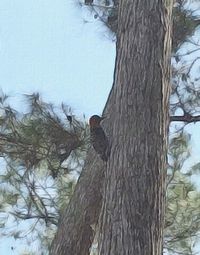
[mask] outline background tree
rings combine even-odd
[[[1,170],[1,186],[0,190],[1,194],[1,226],[3,235],[10,235],[17,239],[22,238],[27,236],[26,232],[31,233],[30,236],[36,239],[42,234],[43,246],[47,247],[55,231],[59,216],[63,209],[66,205],[73,191],[75,182],[84,161],[85,155],[88,145],[87,125],[83,122],[76,120],[72,114],[70,108],[62,104],[60,109],[55,107],[51,104],[44,103],[38,94],[26,96],[29,106],[28,111],[24,114],[20,114],[8,105],[9,98],[3,94],[0,99],[1,116],[0,145],[0,155],[4,160],[5,164],[5,171]],[[12,221],[18,223],[14,229],[8,230],[6,222]],[[29,228],[24,234],[23,220],[29,220]],[[42,232],[44,227],[49,231],[46,235]],[[6,214],[7,210],[9,210],[9,214]]]
[[[178,131],[174,130],[174,125],[171,125],[171,134],[175,133],[177,137],[171,141],[176,142],[176,147],[180,147],[182,153],[179,158],[179,166],[177,170],[177,164],[174,169],[170,168],[169,173],[169,179],[173,182],[173,178],[175,178],[174,171],[182,170],[176,178],[180,178],[180,180],[176,179],[175,183],[180,184],[181,188],[180,187],[176,189],[176,195],[174,194],[173,198],[176,198],[175,202],[178,206],[174,212],[171,207],[170,211],[173,215],[173,224],[176,220],[177,214],[177,209],[179,212],[179,220],[186,223],[184,224],[185,231],[181,231],[178,227],[178,225],[172,224],[173,227],[169,229],[166,223],[167,230],[166,234],[165,247],[168,247],[168,251],[173,247],[173,251],[181,252],[181,254],[189,254],[194,252],[194,241],[198,234],[198,219],[196,222],[196,214],[186,213],[187,212],[198,212],[199,205],[196,200],[192,200],[188,195],[192,193],[198,197],[198,193],[192,184],[190,178],[192,170],[188,169],[183,171],[183,163],[186,159],[181,156],[185,153],[189,140],[189,135],[186,135],[187,139],[187,144],[182,133],[188,123],[199,121],[199,79],[198,75],[196,76],[194,71],[198,65],[199,57],[194,56],[199,52],[199,48],[198,36],[195,36],[195,30],[197,35],[198,35],[199,18],[198,9],[198,2],[192,4],[190,1],[176,1],[173,10],[173,56],[172,60],[173,66],[173,77],[171,103],[171,121],[182,121],[182,125],[178,127]],[[110,9],[107,8],[106,4],[98,6],[99,5],[90,6],[91,11],[94,13],[94,16],[104,22],[110,30],[116,33],[117,29],[118,10],[118,2],[114,1],[110,6]],[[184,207],[177,202],[179,200],[183,201],[182,192],[182,188],[188,189],[187,196],[183,199],[185,199]],[[174,185],[168,184],[168,195],[173,193]],[[168,242],[169,232],[170,231],[171,236],[177,236],[173,240]],[[174,158],[178,158],[176,154],[177,150],[170,151],[170,154],[174,154]],[[172,229],[177,231],[180,234],[173,233]],[[199,164],[196,164],[195,169],[199,167]],[[179,113],[179,116],[173,116]],[[169,196],[170,202],[172,201]]]
[[[73,118],[73,124],[66,119],[73,114],[66,106],[62,117],[58,109],[41,101],[37,95],[28,98],[31,103],[30,112],[24,116],[18,113],[8,105],[6,100],[2,97],[1,111],[2,115],[2,157],[6,159],[6,169],[1,176],[2,180],[1,199],[2,203],[1,214],[1,226],[5,235],[11,234],[16,238],[27,236],[24,229],[18,226],[11,231],[7,231],[6,222],[12,219],[19,224],[26,219],[31,227],[30,231],[35,230],[35,238],[42,237],[42,241],[48,245],[55,232],[60,213],[67,203],[73,191],[77,175],[72,173],[77,170],[81,170],[85,155],[85,150],[88,145],[86,125]],[[174,8],[174,18],[176,22],[174,26],[173,41],[174,54],[173,61],[173,94],[171,98],[171,115],[180,115],[170,119],[184,121],[182,127],[178,126],[178,131],[171,128],[172,137],[169,154],[171,159],[168,172],[168,210],[166,224],[164,249],[171,253],[192,254],[195,250],[194,244],[198,236],[199,224],[199,204],[198,200],[199,194],[196,188],[191,182],[190,175],[199,171],[199,164],[185,170],[183,162],[189,157],[188,147],[190,135],[185,134],[185,124],[192,121],[198,121],[198,97],[198,77],[194,76],[194,70],[199,60],[194,56],[200,48],[198,42],[193,35],[198,24],[198,17],[194,9],[190,10],[188,1],[180,1]],[[101,197],[98,193],[103,174],[100,170],[102,166],[97,164],[94,155],[94,162],[87,161],[86,165],[91,164],[90,172],[87,176],[83,171],[82,177],[88,187],[82,207],[75,205],[81,212],[87,212],[87,215],[95,217],[95,212],[99,210]],[[63,137],[73,137],[75,126],[78,130],[75,136],[80,143],[77,147],[73,147],[69,158],[63,144]],[[92,11],[104,10],[108,13],[117,9],[108,4],[100,6],[96,4],[88,6]],[[95,17],[102,20],[108,26],[107,20],[109,16],[94,13]],[[76,222],[79,226],[79,221],[74,216],[71,220],[71,229]],[[80,190],[75,192],[77,199],[84,197]],[[176,42],[176,33],[184,36]],[[47,228],[46,237],[44,233],[43,228]],[[50,153],[46,150],[49,145],[51,149]],[[114,0],[114,6],[118,7],[118,3]],[[185,29],[186,35],[179,29]],[[180,222],[185,222],[181,229]],[[89,202],[86,196],[90,196],[91,200]],[[191,25],[188,31],[187,24]],[[88,228],[89,235],[92,229]],[[178,15],[185,18],[175,17]],[[56,129],[56,132],[49,132]],[[95,169],[92,164],[96,165]],[[44,149],[42,144],[44,141]]]
[[[99,213],[96,208],[96,215],[90,213],[103,202],[100,220],[100,254],[127,254],[131,253],[144,254],[160,254],[162,246],[162,235],[164,220],[164,171],[168,122],[169,71],[170,35],[170,23],[171,3],[166,7],[163,2],[151,1],[145,3],[140,1],[136,3],[128,1],[119,1],[118,18],[120,20],[117,35],[117,53],[113,87],[104,112],[109,116],[107,128],[112,146],[110,159],[108,165],[104,165],[105,178],[103,184],[104,188],[103,199],[99,199],[99,204],[95,204],[91,199],[85,176],[89,176],[91,165],[88,164],[79,180],[73,196],[66,211],[61,219],[61,223],[58,227],[58,231],[54,240],[50,254],[88,254],[93,237],[91,224],[97,224]],[[166,12],[165,8],[169,8],[169,17],[165,16]],[[89,184],[94,189],[96,183]],[[98,164],[94,162],[93,169]],[[87,205],[85,209],[82,204]],[[94,190],[93,195],[97,194]],[[91,177],[87,179],[94,180]],[[81,198],[77,199],[79,194]]]

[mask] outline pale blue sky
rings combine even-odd
[[[110,40],[105,27],[99,22],[95,20],[90,16],[85,14],[76,1],[70,0],[17,0],[0,0],[0,87],[9,94],[18,98],[21,93],[31,93],[35,91],[39,91],[45,99],[58,103],[64,102],[72,106],[75,111],[89,115],[95,113],[101,113],[111,87],[112,83],[115,49],[114,43]],[[85,17],[90,23],[84,23]]]
[[[78,115],[86,114],[87,117],[92,114],[101,114],[109,92],[112,85],[115,54],[115,44],[111,39],[107,30],[102,24],[92,18],[86,10],[81,9],[77,2],[73,0],[0,0],[0,86],[2,90],[12,96],[12,100],[19,110],[23,109],[23,98],[19,96],[24,93],[28,94],[39,91],[44,99],[58,104],[62,102],[70,105]],[[17,246],[14,240],[6,241],[0,237],[0,254],[5,255],[18,255],[21,248],[17,248],[12,251],[11,246]],[[189,128],[190,133],[192,129],[194,133],[193,138],[194,156],[191,161],[198,161],[200,152],[199,143],[199,128],[193,129]],[[90,22],[85,23],[85,19]],[[197,123],[195,127],[200,127]]]
[[[78,115],[86,114],[87,117],[92,114],[101,114],[109,92],[112,85],[115,54],[115,45],[109,36],[108,32],[99,21],[93,19],[86,10],[80,7],[76,1],[70,0],[0,0],[0,86],[5,93],[11,95],[11,101],[20,110],[24,110],[23,104],[25,100],[20,95],[24,93],[28,94],[39,91],[44,99],[59,104],[63,102],[70,105]],[[19,242],[17,242],[13,239],[6,241],[0,237],[0,254],[5,255],[18,255],[23,246],[18,247]],[[12,252],[11,245],[15,248]]]

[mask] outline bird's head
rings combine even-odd
[[[89,122],[90,127],[96,127],[100,126],[100,122],[104,119],[105,119],[105,117],[101,117],[97,115],[94,115],[90,117]]]

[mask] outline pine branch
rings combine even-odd
[[[174,121],[183,122],[190,123],[194,122],[195,123],[199,121],[200,121],[200,115],[194,116],[191,115],[187,113],[188,114],[185,114],[181,116],[170,116],[170,120],[171,122]]]

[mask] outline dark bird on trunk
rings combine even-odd
[[[107,161],[109,157],[110,151],[108,139],[103,129],[100,124],[101,122],[105,117],[101,117],[97,115],[93,115],[89,120],[90,130],[90,134],[91,142],[96,153],[100,156],[103,161]]]

